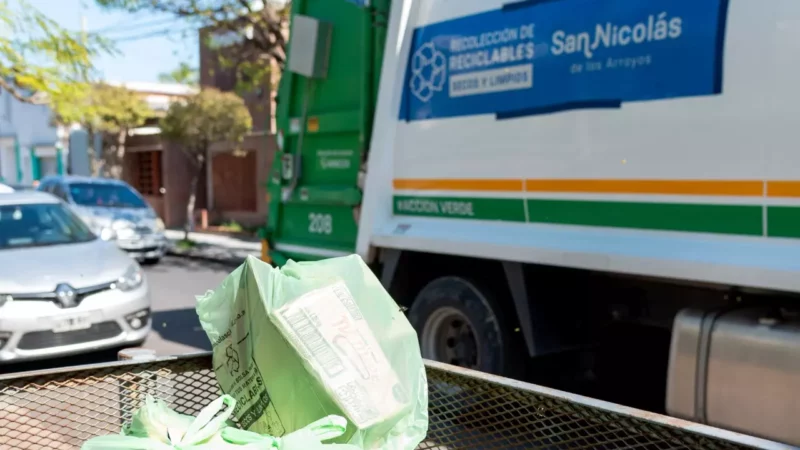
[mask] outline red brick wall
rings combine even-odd
[[[214,200],[212,216],[220,220],[233,220],[246,225],[263,225],[266,221],[268,206],[266,199],[267,190],[265,184],[268,178],[276,151],[276,143],[273,135],[247,136],[240,148],[249,149],[253,152],[252,160],[255,164],[255,170],[246,175],[253,178],[245,184],[237,182],[235,188],[213,189]],[[220,157],[216,155],[211,162],[212,179],[217,179],[220,184],[230,176],[216,172],[219,167],[213,163]],[[255,198],[255,209],[246,208],[242,209],[236,207],[241,201],[241,199],[224,197],[240,197]],[[218,144],[214,146],[214,154],[230,151],[229,146]],[[222,172],[227,171],[223,166]],[[249,193],[244,191],[249,189]]]

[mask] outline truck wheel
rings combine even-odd
[[[469,281],[458,277],[443,277],[430,282],[419,292],[409,312],[409,320],[418,333],[423,358],[495,374],[504,374],[508,357],[508,339],[501,322],[488,297]]]

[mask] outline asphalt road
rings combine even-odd
[[[158,355],[172,355],[211,349],[207,336],[200,326],[195,310],[195,296],[217,287],[234,267],[215,263],[188,259],[168,257],[161,261],[158,265],[147,267],[146,270],[151,289],[153,316],[153,331],[143,347],[157,350]]]
[[[212,262],[173,257],[166,257],[159,264],[144,267],[151,289],[153,316],[153,332],[142,347],[155,349],[159,355],[169,355],[210,350],[210,344],[204,332],[201,328],[194,309],[195,296],[217,287],[225,277],[234,267]],[[0,373],[5,373],[56,368],[60,366],[70,366],[96,363],[117,360],[117,349],[57,359],[0,366]]]

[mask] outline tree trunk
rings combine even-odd
[[[124,171],[124,159],[126,147],[127,129],[123,129],[114,134],[103,133],[102,146],[102,163],[101,172],[104,177],[119,179],[123,179]]]
[[[117,132],[116,139],[113,146],[110,148],[109,157],[110,166],[108,168],[109,177],[117,179],[122,179],[124,174],[124,159],[126,146],[127,130],[123,128]]]
[[[195,162],[195,171],[192,177],[190,186],[189,197],[187,204],[186,211],[187,214],[184,229],[184,240],[189,240],[189,234],[194,228],[195,223],[194,218],[194,213],[196,201],[198,183],[204,167],[204,156],[197,155]]]
[[[93,126],[87,126],[86,129],[88,142],[87,149],[89,161],[89,167],[91,176],[96,177],[100,174],[101,165],[99,160],[100,158],[97,151],[96,144],[96,139],[97,133]],[[102,153],[102,147],[101,150]]]

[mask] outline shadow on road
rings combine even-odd
[[[232,265],[208,260],[185,258],[170,258],[163,259],[156,264],[151,264],[144,266],[148,272],[161,272],[166,273],[178,269],[191,272],[205,272],[209,271],[216,272],[229,273],[236,267]]]
[[[201,327],[196,313],[193,308],[153,312],[153,332],[156,332],[165,340],[204,350],[211,350],[210,342],[206,334]]]

